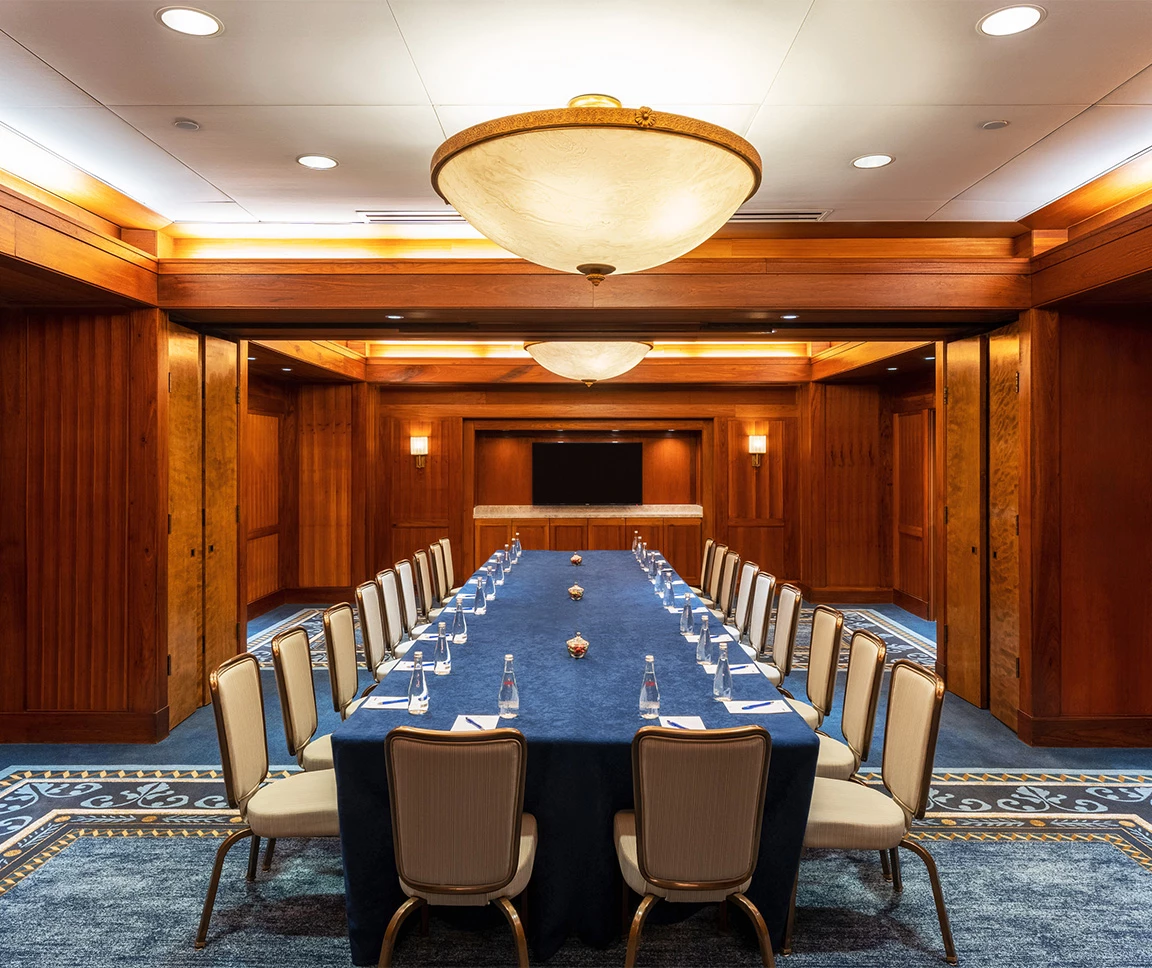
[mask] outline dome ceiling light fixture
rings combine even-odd
[[[642,361],[653,348],[653,343],[636,341],[593,342],[589,341],[536,341],[524,343],[524,348],[542,367],[564,378],[582,382],[590,388],[594,383],[618,376],[632,369]]]
[[[437,149],[431,161],[432,188],[485,237],[527,261],[565,272],[583,274],[596,286],[610,273],[632,273],[670,262],[710,238],[760,186],[762,163],[756,148],[734,133],[714,124],[645,107],[627,108],[608,95],[584,95],[572,99],[567,107],[507,116],[470,127],[452,136]]]

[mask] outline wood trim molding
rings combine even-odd
[[[338,350],[324,341],[302,339],[298,340],[283,340],[251,339],[248,344],[253,347],[262,347],[269,350],[341,375],[353,380],[363,382],[368,377],[364,359]]]
[[[1033,717],[1021,710],[1018,715],[1018,734],[1020,739],[1031,746],[1080,748],[1087,747],[1152,747],[1152,716],[1072,717]]]
[[[810,379],[818,382],[903,353],[933,345],[930,341],[892,342],[863,341],[843,344],[832,347],[812,360]]]
[[[424,359],[368,358],[365,379],[371,384],[432,385],[546,384],[573,385],[571,381],[550,372],[530,359]],[[733,385],[794,384],[808,382],[810,369],[806,358],[767,358],[762,360],[694,358],[644,361],[632,370],[605,383],[610,384],[674,384],[683,382],[689,374],[692,384]]]
[[[0,735],[5,736],[5,742],[21,743],[42,742],[46,736],[56,743],[155,743],[166,737],[169,731],[168,706],[154,712],[42,711],[0,712]]]

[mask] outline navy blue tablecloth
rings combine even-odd
[[[582,567],[571,566],[567,552],[525,552],[482,616],[468,615],[469,642],[452,648],[453,666],[450,676],[428,675],[431,709],[423,716],[409,716],[405,710],[361,709],[336,729],[333,740],[351,952],[355,965],[375,964],[388,920],[404,898],[395,871],[384,750],[385,735],[398,724],[448,730],[458,715],[495,714],[505,652],[514,654],[520,697],[520,717],[499,723],[521,729],[528,741],[525,810],[537,817],[539,844],[528,894],[528,937],[536,960],[549,958],[571,934],[594,946],[606,946],[620,935],[619,872],[612,837],[613,814],[633,806],[630,743],[640,725],[638,703],[646,652],[655,655],[662,715],[698,715],[710,729],[758,722],[771,732],[772,749],[758,865],[748,895],[759,908],[778,947],[782,938],[791,888],[796,873],[817,760],[818,739],[792,711],[764,716],[733,715],[711,698],[711,678],[695,663],[695,649],[679,633],[679,618],[662,607],[649,581],[629,552],[585,552]],[[735,675],[734,699],[770,699],[779,695],[762,675]],[[409,673],[395,671],[378,686],[379,695],[406,695]],[[578,630],[591,644],[582,660],[570,659],[564,643]],[[566,590],[576,580],[586,590],[582,601],[571,601]],[[724,818],[701,818],[701,836],[707,837],[708,824]],[[745,659],[737,647],[730,644],[733,661]],[[434,643],[421,642],[426,661]],[[677,584],[680,602],[686,586]]]

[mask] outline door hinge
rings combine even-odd
[[[943,390],[943,402],[946,406],[948,402],[949,393],[949,389],[946,385]]]
[[[1020,661],[1019,657],[1016,657],[1015,662],[1015,676],[1018,680],[1020,677]]]
[[[239,405],[241,401],[240,388],[238,384],[235,389],[236,404]]]
[[[1020,519],[1018,513],[1015,517],[1015,533],[1018,537],[1020,533]]]
[[[172,675],[172,659],[171,655],[167,655],[167,675],[170,676]]]
[[[1015,375],[1015,392],[1019,394],[1020,388],[1020,374],[1018,370]]]
[[[169,513],[167,516],[167,532],[170,536],[172,533],[172,515]]]

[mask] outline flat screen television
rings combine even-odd
[[[533,442],[532,459],[532,497],[534,505],[638,505],[643,503],[642,468],[642,444],[626,442],[613,443],[573,442]]]

